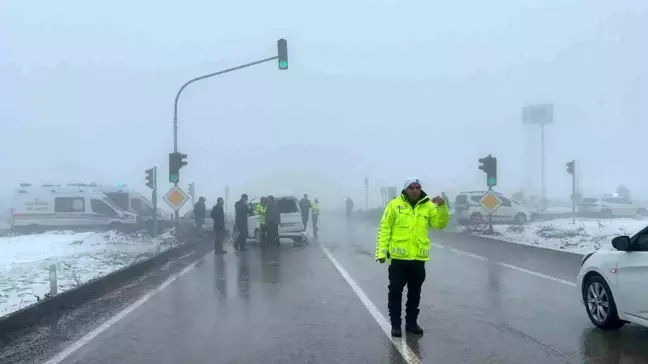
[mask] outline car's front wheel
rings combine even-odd
[[[623,326],[624,322],[619,319],[615,302],[610,289],[603,277],[599,275],[594,275],[587,280],[584,286],[583,297],[588,315],[593,324],[599,328],[605,330],[612,330],[617,329]]]

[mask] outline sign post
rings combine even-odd
[[[489,228],[488,230],[489,234],[493,234],[492,217],[493,213],[496,212],[499,207],[503,204],[503,200],[493,191],[489,187],[489,189],[482,197],[479,202],[482,207],[488,214],[488,220]]]
[[[540,125],[541,139],[541,205],[543,209],[546,207],[545,158],[545,124],[553,123],[554,119],[554,104],[539,104],[537,105],[531,105],[522,108],[522,122],[526,124],[533,124]]]
[[[176,218],[176,237],[179,237],[179,210],[190,198],[181,188],[175,185],[164,195],[163,199],[174,211]]]

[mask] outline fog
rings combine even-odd
[[[73,182],[124,183],[146,193],[144,170],[158,165],[161,194],[168,190],[168,154],[173,148],[173,100],[179,87],[188,79],[276,54],[276,39],[288,39],[290,70],[278,72],[276,61],[199,82],[186,88],[179,103],[179,151],[188,154],[188,166],[181,170],[181,187],[195,180],[197,193],[212,203],[230,186],[232,204],[237,194],[307,194],[320,199],[323,208],[342,207],[343,197],[352,196],[357,206],[364,207],[364,177],[369,177],[369,205],[380,205],[380,186],[398,186],[409,176],[420,176],[428,193],[484,188],[485,180],[476,160],[490,154],[499,159],[498,189],[509,194],[523,188],[536,194],[540,186],[540,128],[521,123],[521,107],[538,103],[554,103],[555,121],[546,127],[546,196],[568,200],[572,185],[564,163],[577,159],[580,190],[585,194],[611,193],[622,183],[636,196],[648,197],[647,173],[637,169],[645,156],[632,147],[641,145],[648,130],[646,103],[648,91],[646,36],[648,32],[648,4],[643,0],[539,0],[487,2],[477,1],[296,1],[114,1],[101,3],[77,0],[59,2],[7,0],[0,5],[0,116],[3,128],[0,138],[0,206],[20,182]]]

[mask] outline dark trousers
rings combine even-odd
[[[314,236],[318,236],[317,235],[318,226],[317,228],[318,221],[318,215],[313,215],[312,218],[312,222],[313,232]]]
[[[261,244],[267,244],[268,239],[267,238],[267,233],[268,229],[267,228],[267,224],[262,224],[264,225],[260,225],[260,230]]]
[[[235,242],[235,248],[240,249],[245,248],[248,232],[247,225],[245,224],[236,225],[238,226],[238,236]]]
[[[215,253],[219,253],[224,251],[223,244],[226,237],[227,233],[224,229],[216,229],[214,230],[215,236]]]
[[[279,235],[278,230],[279,226],[280,225],[271,223],[266,225],[267,233],[267,241],[269,245],[278,245],[280,244],[279,239]]]
[[[406,319],[406,325],[416,325],[419,312],[419,308],[421,288],[426,276],[424,261],[415,261],[399,260],[393,259],[388,269],[389,274],[388,297],[388,306],[391,324],[395,327],[401,327],[402,297],[403,288],[407,285]]]
[[[303,212],[302,214],[302,219],[304,227],[304,231],[306,230],[309,218],[309,217],[308,213],[304,214]]]

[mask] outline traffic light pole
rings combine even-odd
[[[157,199],[157,167],[158,166],[154,167],[154,188],[152,192],[153,215],[153,229],[152,236],[156,236],[158,231],[158,220]]]
[[[492,222],[492,212],[490,212],[488,216],[488,225],[489,223],[488,233],[492,235],[494,232]],[[490,193],[492,190],[492,186],[488,186]]]
[[[576,168],[575,161],[576,160],[572,161],[573,168],[572,179],[572,223],[575,224],[576,206]]]
[[[280,56],[273,56],[249,63],[205,75],[191,79],[181,86],[176,95],[174,105],[173,129],[174,133],[174,153],[178,153],[178,134],[177,130],[178,118],[178,103],[180,96],[186,87],[195,82],[223,74],[246,68],[267,62],[278,59]],[[175,222],[176,237],[179,237],[179,211],[175,210],[174,214]],[[173,184],[177,187],[177,182]]]

